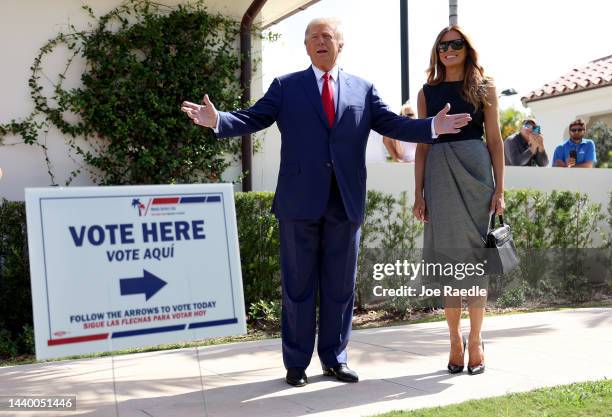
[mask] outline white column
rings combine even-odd
[[[449,26],[457,25],[458,23],[458,0],[449,0]]]

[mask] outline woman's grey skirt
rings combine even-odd
[[[426,261],[450,261],[456,264],[484,262],[485,253],[484,246],[490,218],[489,209],[494,190],[491,158],[485,143],[479,139],[433,144],[429,149],[425,165],[424,182],[424,194],[429,220],[425,225],[424,234],[424,256]],[[471,280],[460,278],[464,273],[457,275],[451,282],[464,288]]]

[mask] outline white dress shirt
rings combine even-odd
[[[330,72],[330,80],[332,84],[333,89],[334,101],[334,105],[337,114],[338,98],[338,77],[339,69],[337,65],[335,65]],[[313,65],[311,65],[312,69],[315,74],[320,95],[322,95],[323,82],[324,82],[323,76],[325,73],[324,71]],[[432,117],[431,128],[432,138],[436,138],[439,136],[435,134],[433,119]]]
[[[333,93],[334,107],[337,111],[338,99],[338,77],[339,69],[337,65],[335,65],[330,72],[329,70],[330,76],[330,81],[333,89]],[[311,65],[312,69],[315,74],[320,95],[322,95],[322,90],[324,81],[323,76],[326,73],[314,65]]]

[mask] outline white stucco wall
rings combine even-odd
[[[549,192],[553,190],[567,190],[584,192],[588,194],[592,202],[601,204],[606,209],[609,199],[609,193],[612,189],[612,169],[578,169],[531,167],[505,167],[505,189],[529,188]],[[398,194],[407,190],[410,202],[414,200],[414,164],[396,163],[374,163],[367,166],[368,171],[367,188],[394,194]]]
[[[259,146],[259,150],[254,154],[252,162],[252,187],[253,191],[269,191],[275,189],[280,162],[280,148],[281,144],[279,131],[275,123],[268,128],[252,135],[253,140],[258,142]],[[269,84],[264,84],[263,68],[264,64],[260,61],[256,74],[254,74],[252,82],[252,97],[261,97],[267,91]],[[261,44],[258,50],[260,55],[262,49]]]
[[[55,0],[51,2],[36,0],[3,0],[0,6],[0,50],[3,54],[0,72],[0,123],[5,123],[13,119],[23,119],[34,110],[27,83],[31,73],[30,68],[41,46],[71,24],[78,28],[86,28],[91,19],[81,8],[82,2],[74,0]],[[0,197],[12,200],[24,200],[24,188],[51,185],[44,156],[39,147],[22,144],[20,137],[8,136],[0,147],[0,167],[5,175],[0,181]],[[70,152],[63,136],[58,130],[52,127],[47,135],[40,138],[49,148],[48,154],[55,177],[55,184],[63,185],[73,170],[79,166],[79,158]],[[239,21],[251,1],[245,0],[230,2],[223,0],[206,0],[209,12],[220,12]],[[68,55],[66,48],[59,48],[43,62],[45,75],[53,80],[63,71]],[[87,0],[87,4],[91,6],[98,17],[120,5],[123,0]],[[78,86],[84,66],[84,61],[75,60],[64,86],[69,88]],[[253,97],[261,96],[261,71],[253,75]],[[72,181],[72,185],[92,185],[89,173],[85,172]],[[225,179],[231,181],[240,173],[238,166],[226,172]],[[261,42],[255,38],[253,45],[254,56],[260,54]],[[185,3],[187,0],[170,0],[162,2],[170,6]],[[48,90],[52,83],[43,82]]]
[[[612,169],[576,169],[541,167],[506,167],[505,174],[505,189],[529,188],[547,192],[554,190],[567,190],[587,193],[591,202],[601,204],[604,215],[608,206],[609,194],[612,189]],[[407,191],[410,204],[414,203],[414,164],[392,163],[374,163],[367,166],[368,171],[367,188],[397,195],[403,191]],[[602,241],[598,234],[594,239],[595,246]],[[602,222],[599,227],[607,227],[606,223]]]
[[[612,86],[609,86],[532,102],[527,104],[538,122],[542,127],[542,132],[544,136],[545,147],[552,164],[552,157],[556,146],[565,140],[569,138],[569,123],[579,117],[584,119],[589,126],[590,117],[594,116],[608,114],[612,112]]]

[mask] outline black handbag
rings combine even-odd
[[[495,227],[495,213],[493,213],[489,225],[489,230],[487,234],[485,244],[487,255],[487,270],[489,274],[506,274],[511,271],[519,265],[519,259],[513,239],[510,226],[503,221],[503,216],[499,216],[500,227]]]

